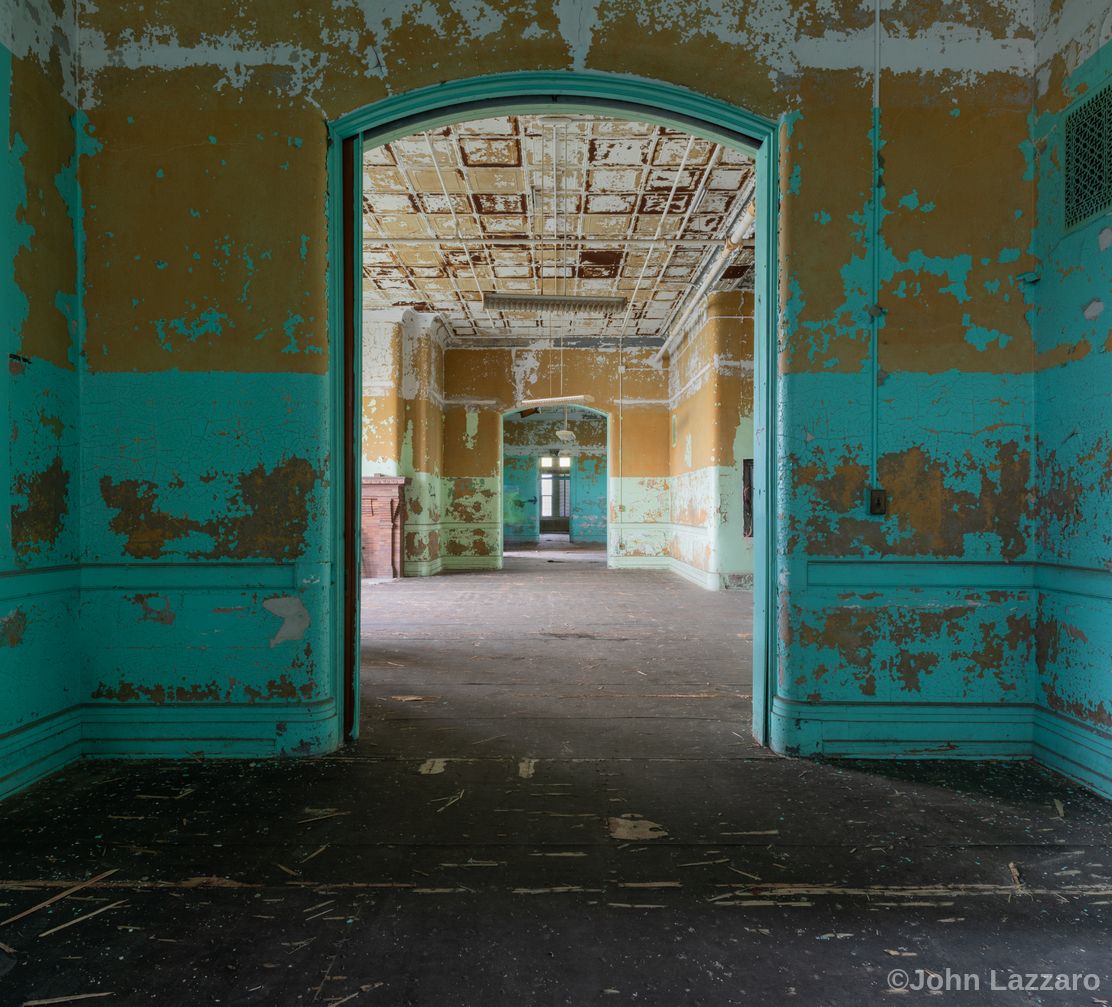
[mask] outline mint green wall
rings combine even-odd
[[[72,25],[57,24],[50,10],[21,7],[0,33],[19,53],[0,43],[0,336],[4,354],[0,370],[0,400],[5,448],[0,453],[0,485],[5,486],[4,535],[0,537],[0,797],[76,757],[81,746],[78,671],[78,433],[76,342],[79,319],[77,263],[80,255],[80,198],[77,186],[75,113],[57,62],[34,44],[34,28],[58,29],[60,39],[72,35]]]
[[[503,460],[502,475],[504,539],[508,544],[537,542],[540,534],[540,458],[545,455],[570,454],[572,458],[570,496],[569,534],[572,541],[605,543],[607,539],[607,453],[608,421],[605,415],[589,409],[576,407],[568,410],[548,407],[523,417],[515,411],[503,417]],[[566,424],[576,433],[576,440],[571,443],[562,442],[555,433]]]
[[[1112,242],[1112,212],[1105,212],[1070,230],[1064,228],[1065,119],[1100,89],[1112,87],[1112,45],[1108,44],[1059,78],[1053,73],[1037,107],[1032,138],[1040,176],[1034,243],[1041,264],[1038,281],[1031,285],[1037,345],[1035,388],[1037,457],[1034,505],[1040,521],[1036,544],[1037,569],[1032,598],[1034,632],[1032,701],[1039,705],[1034,740],[1038,757],[1061,771],[1107,791],[1112,790],[1112,616]]]
[[[504,542],[508,545],[538,542],[540,530],[539,484],[539,454],[506,455],[503,465],[503,502]],[[571,541],[605,543],[607,539],[607,463],[605,454],[584,453],[574,455],[571,471],[571,509],[569,527]]]
[[[504,525],[503,538],[506,548],[515,544],[537,542],[539,535],[539,495],[537,457],[532,455],[505,457],[503,465],[503,519]]]
[[[573,460],[571,484],[571,496],[570,537],[572,542],[589,543],[605,543],[607,539],[607,490],[608,486],[607,459],[605,454],[583,452],[576,455]]]

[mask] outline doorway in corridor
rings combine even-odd
[[[567,469],[572,459],[567,455],[550,455],[540,458],[539,485],[540,517],[540,531],[542,535],[554,535],[570,537],[571,514],[572,506],[571,474]]]
[[[509,556],[532,550],[559,548],[605,560],[607,551],[609,461],[608,446],[609,419],[605,413],[581,406],[559,408],[550,406],[517,409],[502,415],[502,474],[503,556]]]
[[[659,122],[614,116],[569,105],[557,116],[506,115],[439,126],[402,137],[394,126],[373,137],[394,136],[361,162],[363,429],[375,438],[392,426],[396,451],[372,454],[364,438],[364,475],[370,459],[396,461],[393,478],[406,481],[404,581],[371,589],[419,590],[411,580],[460,581],[471,571],[512,573],[503,520],[502,457],[490,464],[492,416],[558,401],[609,405],[618,448],[605,464],[612,567],[640,569],[661,594],[688,589],[676,572],[705,587],[747,588],[754,582],[753,542],[742,543],[741,468],[754,465],[753,324],[768,307],[755,293],[754,162],[745,151]],[[737,392],[729,381],[749,377],[742,424],[729,417],[737,480],[697,471],[715,422],[680,400],[693,390],[719,402]],[[751,665],[752,609],[746,591],[695,591],[708,613],[723,598],[742,605],[743,621],[731,616],[732,670]],[[574,490],[555,453],[544,484],[538,459],[537,503],[548,521],[572,521]],[[730,325],[750,327],[743,351],[709,355],[734,374],[715,373],[709,390],[701,337],[727,338]],[[711,542],[700,518],[707,512],[731,513],[735,501],[721,498],[705,509],[697,495],[709,485],[730,487],[737,482],[736,529],[713,529]],[[399,362],[397,401],[385,404],[366,381],[375,352]],[[596,364],[565,385],[562,360],[557,388],[555,356],[567,347]],[[750,571],[739,575],[714,564],[747,553]],[[395,330],[385,338],[366,338],[390,311]],[[538,524],[538,551],[562,530]],[[755,497],[761,501],[763,459],[756,459]],[[536,294],[547,304],[514,302],[517,294]],[[454,451],[467,460],[452,471],[446,461]],[[637,144],[647,144],[648,156],[632,161]],[[760,503],[755,528],[764,526]],[[419,142],[427,159],[413,156]]]

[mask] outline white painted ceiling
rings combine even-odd
[[[406,307],[443,314],[459,343],[519,344],[564,337],[569,346],[622,340],[628,345],[660,345],[670,318],[706,260],[722,245],[755,171],[751,159],[738,151],[661,126],[595,116],[502,116],[433,129],[364,152],[364,308],[369,311]],[[561,317],[514,312],[487,312],[482,305],[483,291],[626,297],[629,307],[611,315]],[[747,282],[751,275],[752,253],[743,248],[722,278],[725,286]]]

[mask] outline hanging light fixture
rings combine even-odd
[[[556,435],[562,442],[567,443],[573,442],[577,439],[575,433],[570,429],[568,419],[568,408],[565,404],[564,413],[564,424],[563,428],[556,431]]]
[[[548,406],[561,406],[583,404],[590,404],[594,402],[594,397],[588,394],[557,396],[542,397],[522,400],[520,404],[523,409],[535,409]]]
[[[563,295],[532,293],[512,293],[485,291],[483,295],[483,310],[533,313],[548,315],[606,315],[622,311],[626,308],[628,301],[627,297]]]
[[[568,416],[568,407],[565,403],[564,410],[564,427],[556,431],[556,436],[564,443],[569,443],[575,441],[575,433],[569,429]],[[560,369],[560,395],[564,394],[564,337],[562,332],[559,345],[560,349],[559,365]],[[566,249],[562,249],[560,266],[561,272],[565,273],[563,287],[563,301],[572,302],[576,299],[567,297],[566,256]],[[564,161],[567,162],[567,130],[565,124],[563,137],[564,143]],[[553,131],[554,145],[554,154],[553,158],[554,172],[556,172],[558,163],[556,156],[555,137],[555,126]],[[558,189],[557,180],[554,173],[554,198]],[[555,217],[556,207],[554,207],[554,238],[556,233]],[[560,206],[561,211],[566,210],[566,204]],[[563,232],[567,232],[567,227],[565,219]]]
[[[540,292],[515,294],[484,293],[484,306],[496,310],[510,310],[533,311],[550,316],[554,314],[605,313],[621,309],[626,304],[626,298],[568,296],[566,281],[562,294],[544,292],[543,267],[540,272]],[[564,345],[562,332],[559,341],[560,395],[521,400],[522,408],[533,409],[549,406],[564,406],[564,426],[555,433],[562,442],[569,443],[576,440],[575,432],[570,429],[568,406],[593,403],[593,396],[586,394],[564,395]],[[558,163],[556,141],[556,123],[552,123],[552,228],[554,253],[558,253]],[[556,285],[555,271],[557,259],[553,254],[554,289]],[[553,337],[551,319],[548,324],[549,340]]]

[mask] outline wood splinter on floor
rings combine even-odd
[[[447,808],[455,804],[461,800],[465,793],[465,791],[461,789],[458,794],[443,798],[434,799],[428,803],[437,803],[444,802],[440,808],[436,809],[438,813],[442,812]]]
[[[93,999],[116,996],[114,992],[100,992],[96,993],[77,994],[45,999],[39,999],[24,1001],[21,1007],[49,1007],[49,1005],[64,1004]]]
[[[49,929],[39,934],[39,938],[44,938],[76,924],[82,922],[112,909],[125,905],[128,900],[119,900],[110,904]]]
[[[302,859],[299,863],[306,863],[313,859],[328,849],[331,844],[325,843]]]
[[[318,815],[298,821],[297,824],[307,824],[338,817],[350,815],[351,811],[331,811],[328,813]]]
[[[115,874],[120,869],[110,869],[83,882],[79,883],[52,897],[26,910],[0,922],[1,927],[17,921],[72,895]]]

